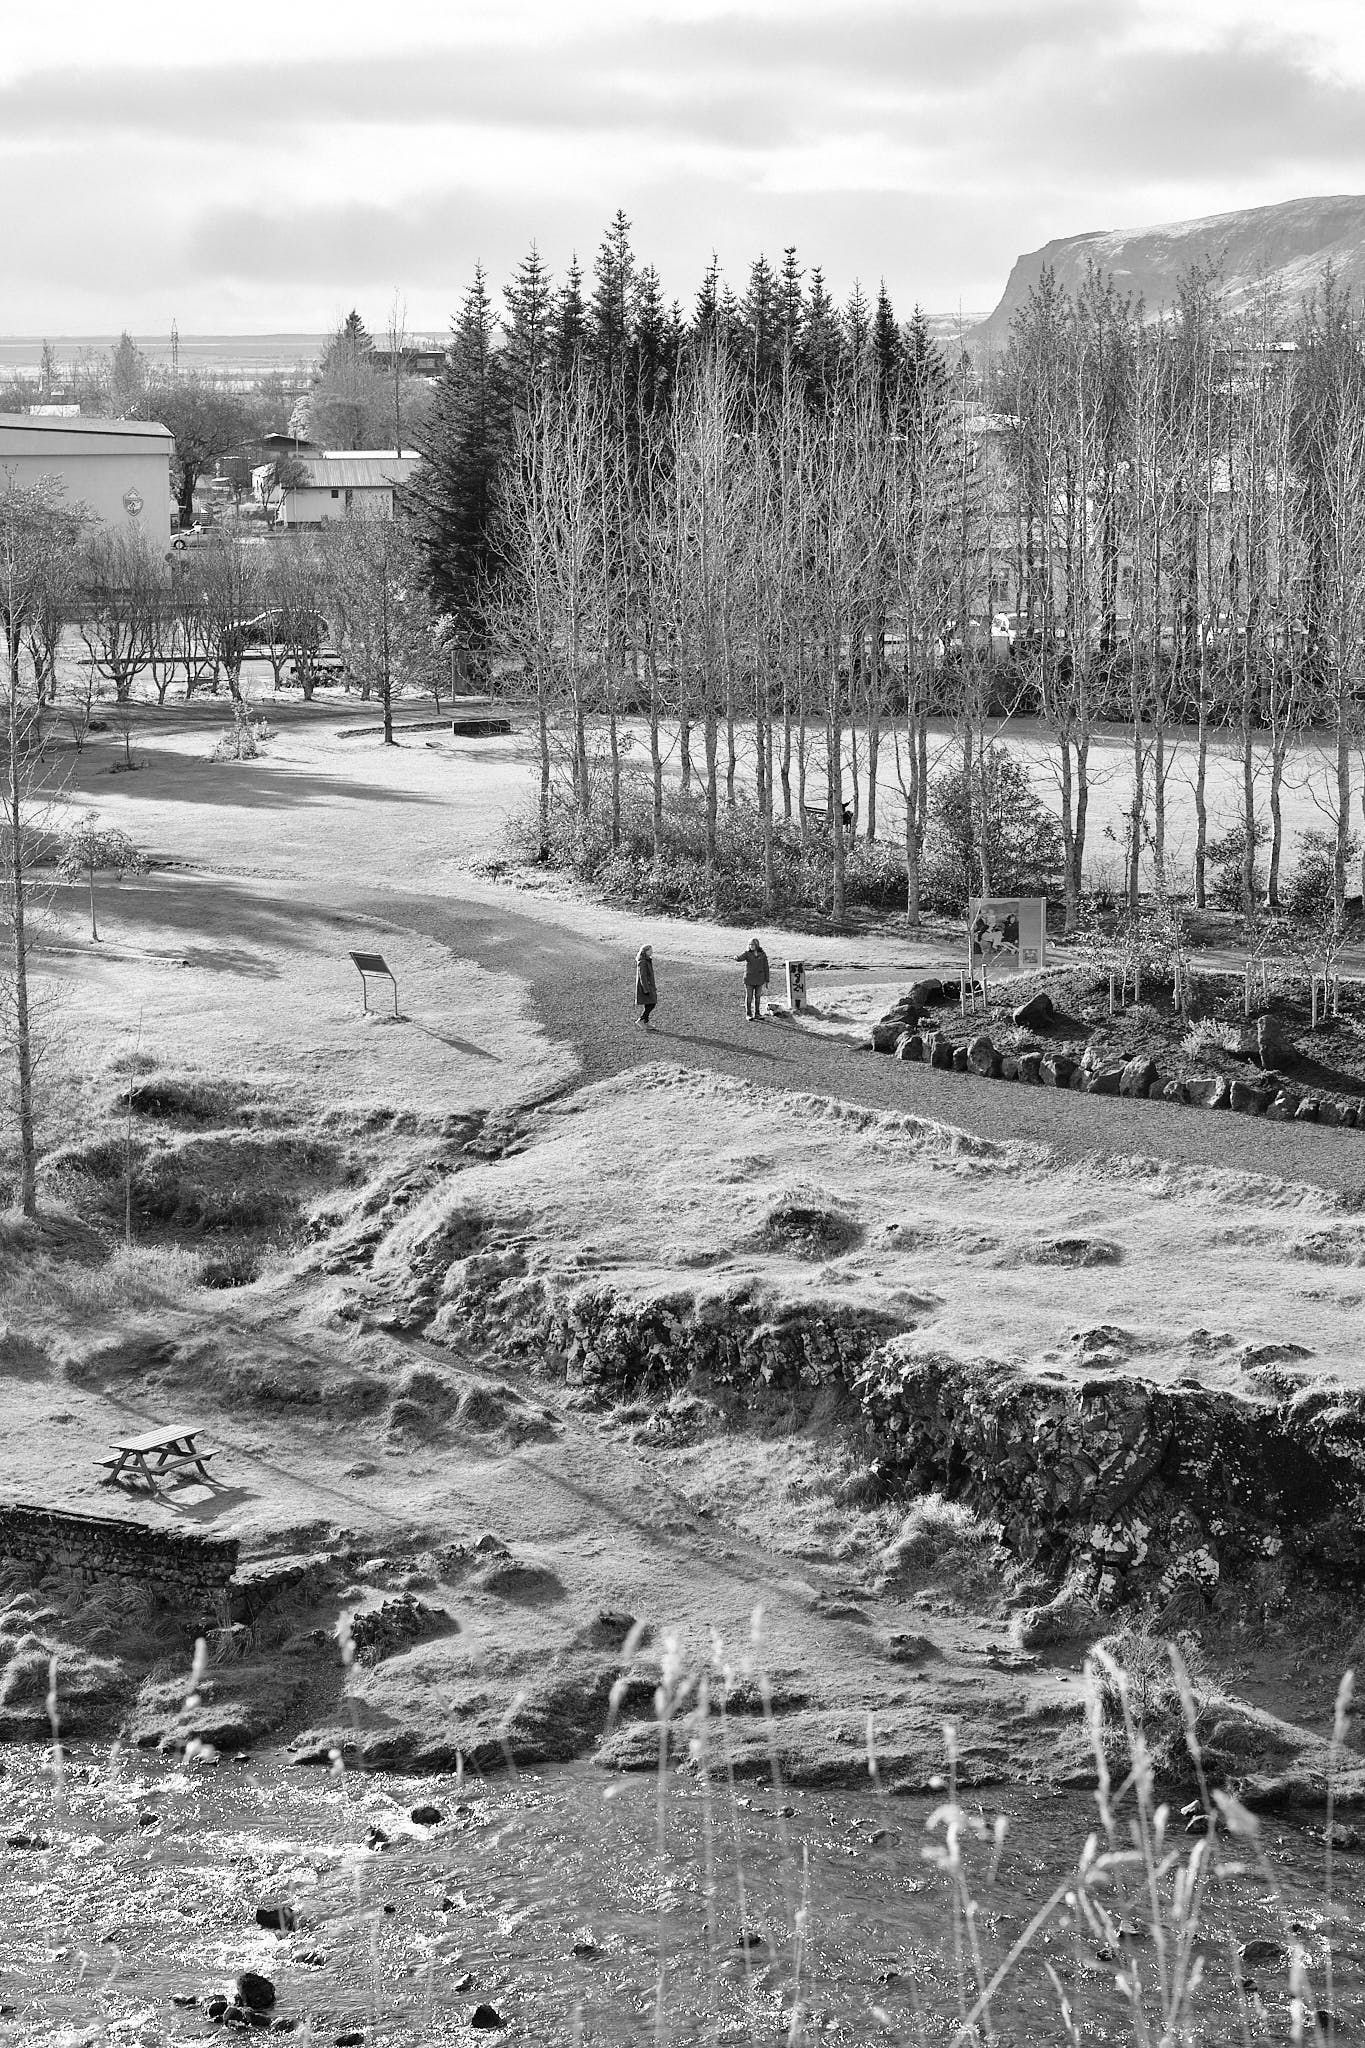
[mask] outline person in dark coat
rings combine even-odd
[[[746,1019],[757,1022],[761,1016],[761,992],[769,984],[770,974],[768,958],[758,938],[753,937],[745,953],[737,957],[745,966]]]
[[[642,1013],[637,1020],[638,1026],[651,1029],[650,1020],[658,999],[651,945],[641,945],[636,957],[636,979],[635,1000],[641,1007]]]

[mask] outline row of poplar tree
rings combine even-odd
[[[724,806],[751,801],[763,821],[767,891],[773,824],[829,831],[835,913],[842,911],[846,837],[877,834],[877,779],[890,749],[903,795],[908,910],[916,916],[930,782],[938,763],[965,777],[983,819],[970,863],[988,893],[991,742],[1010,711],[1039,715],[1052,741],[1068,923],[1079,915],[1095,737],[1118,719],[1131,737],[1132,787],[1125,880],[1135,903],[1143,857],[1164,886],[1175,738],[1193,740],[1194,900],[1204,900],[1211,824],[1206,796],[1210,745],[1235,734],[1242,763],[1244,908],[1265,890],[1256,850],[1268,837],[1271,898],[1283,865],[1283,781],[1297,741],[1321,749],[1318,795],[1333,839],[1337,915],[1348,895],[1353,800],[1365,803],[1365,346],[1356,312],[1329,272],[1301,305],[1262,291],[1229,305],[1212,270],[1193,271],[1158,318],[1096,273],[1074,294],[1044,274],[996,359],[937,345],[921,312],[900,323],[885,288],[836,308],[819,271],[757,261],[740,296],[709,269],[690,317],[664,303],[656,271],[634,259],[628,220],[617,215],[586,284],[576,265],[558,288],[533,250],[496,306],[481,274],[465,298],[421,443],[427,460],[406,507],[436,606],[486,658],[533,694],[540,715],[544,813],[563,781],[586,829],[596,808],[619,831],[624,721],[647,723],[656,835],[665,832],[664,758],[672,746],[705,800],[709,867]]]

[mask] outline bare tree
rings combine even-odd
[[[83,589],[80,631],[91,665],[113,683],[117,703],[127,703],[137,678],[153,665],[156,627],[165,591],[165,569],[159,554],[139,527],[114,528],[100,525],[89,535],[81,554],[80,572]]]
[[[1311,690],[1329,771],[1322,806],[1333,823],[1332,915],[1338,930],[1344,926],[1350,831],[1351,761],[1360,726],[1365,660],[1365,338],[1348,302],[1328,275],[1321,293],[1310,305],[1301,342],[1302,366],[1299,387],[1299,504],[1308,542],[1305,587]]]
[[[327,634],[328,622],[321,608],[326,585],[323,555],[312,536],[299,532],[275,539],[265,553],[260,589],[266,607],[267,621],[264,648],[278,691],[286,668],[291,665],[307,702],[312,699],[317,679],[316,656]]]
[[[35,850],[32,812],[48,793],[40,741],[36,680],[26,691],[21,670],[21,644],[32,607],[38,602],[52,553],[74,548],[84,521],[82,512],[61,505],[61,485],[54,479],[43,479],[36,486],[22,487],[6,472],[0,492],[0,620],[4,649],[4,728],[1,740],[4,788],[0,789],[0,863],[8,972],[0,986],[1,1020],[14,1057],[15,1122],[18,1138],[20,1207],[27,1218],[37,1214],[34,1076],[36,1052],[28,974],[31,933],[29,873]]]
[[[261,595],[258,559],[255,547],[233,535],[216,529],[193,554],[193,568],[186,564],[185,584],[198,600],[198,616],[216,677],[223,673],[234,702],[241,701],[240,676],[246,652],[249,621],[259,612]]]

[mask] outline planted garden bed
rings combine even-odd
[[[926,978],[913,984],[871,1029],[874,1051],[988,1077],[1083,1092],[1151,1098],[1337,1126],[1365,1125],[1365,994],[1354,983],[1339,986],[1335,1010],[1313,1021],[1308,985],[1274,974],[1248,1007],[1242,979],[1230,974],[1186,972],[1180,1004],[1175,1001],[1171,980],[1143,980],[1141,1001],[1113,1001],[1109,970],[1083,965],[1012,980],[998,992],[968,991],[964,1008],[959,984]]]

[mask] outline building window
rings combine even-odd
[[[339,497],[339,488],[332,488],[330,494],[332,500],[337,500]]]

